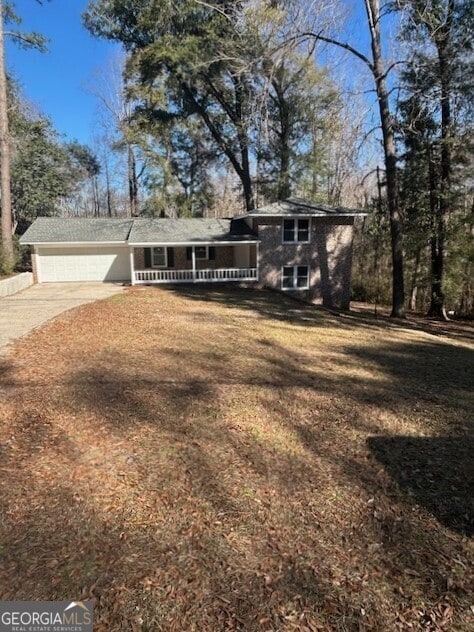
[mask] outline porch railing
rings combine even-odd
[[[180,270],[162,270],[158,269],[152,270],[136,270],[134,273],[134,284],[185,283],[214,282],[241,281],[254,281],[258,280],[257,268],[227,268],[225,269],[200,269],[193,271],[192,269]]]

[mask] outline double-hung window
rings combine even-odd
[[[282,290],[304,290],[309,288],[309,270],[308,266],[284,266],[282,270]]]
[[[152,247],[152,268],[163,268],[167,267],[167,251],[165,247]]]
[[[310,230],[309,219],[304,219],[301,218],[297,219],[283,219],[283,243],[308,243],[310,240]]]
[[[195,246],[195,256],[196,260],[208,260],[209,258],[209,248],[206,246]]]

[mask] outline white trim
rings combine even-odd
[[[211,241],[197,241],[175,242],[170,241],[162,242],[155,241],[151,242],[127,242],[129,246],[138,247],[166,246],[174,247],[205,246],[211,247],[213,246],[232,245],[241,244],[260,243],[261,239],[253,239],[255,240]]]
[[[167,268],[168,266],[168,255],[167,248],[164,246],[152,246],[154,247],[150,247],[151,253],[151,268],[156,269],[160,269]],[[154,255],[153,251],[159,248],[164,250],[165,257],[165,261],[164,265],[155,265],[154,262]]]
[[[195,248],[196,247],[192,246],[192,251],[191,255],[192,263],[192,273],[193,281],[196,282],[197,275],[196,272],[196,261]]]
[[[196,245],[193,247],[196,255],[196,260],[199,261],[209,260],[209,250],[210,246],[206,245]],[[196,249],[199,248],[204,248],[205,250],[205,257],[198,257],[196,253]]]
[[[261,239],[254,239],[250,240],[214,241],[198,241],[176,242],[167,241],[163,242],[156,241],[146,242],[115,241],[73,242],[28,242],[20,241],[21,245],[28,245],[42,247],[59,247],[109,246],[120,245],[134,247],[172,246],[174,247],[185,246],[216,246],[241,244],[260,243]]]
[[[134,249],[132,246],[129,251],[130,260],[131,276],[131,286],[135,285],[135,276],[134,257]]]
[[[182,270],[170,269],[166,270],[160,269],[135,270],[134,279],[134,284],[193,283],[225,282],[234,281],[238,282],[251,281],[258,281],[258,272],[257,268],[218,268],[216,269],[197,269],[199,270],[187,269]]]
[[[260,244],[258,243],[257,242],[256,247],[255,258],[256,256],[255,263],[256,267],[257,281],[260,277],[260,249],[259,251]]]
[[[303,244],[307,244],[311,243],[311,219],[306,217],[299,217],[297,218],[291,217],[289,218],[283,218],[281,223],[282,239],[282,244],[286,245]],[[300,219],[308,221],[308,239],[300,241],[301,240],[296,239],[289,241],[285,241],[284,236],[285,230],[284,225],[285,221],[291,221],[295,222],[293,232],[294,237],[298,237],[299,227],[299,221]]]
[[[296,218],[300,217],[305,218],[337,218],[367,216],[369,212],[361,212],[345,213],[317,212],[308,214],[292,213],[255,213],[252,212],[235,216],[233,219],[258,218],[266,217],[271,218]]]
[[[306,264],[297,264],[293,265],[283,265],[281,269],[281,289],[284,291],[301,291],[308,290],[310,285],[310,266]],[[307,267],[307,284],[303,287],[298,287],[297,284],[298,273],[297,270],[298,267]],[[284,268],[293,268],[293,287],[284,287],[283,283],[285,275],[284,274]]]
[[[41,267],[40,258],[38,250],[35,246],[34,249],[35,264],[37,281],[38,284],[42,282]]]
[[[69,247],[100,246],[111,246],[122,245],[125,247],[131,244],[127,241],[108,241],[100,242],[98,241],[86,242],[28,242],[20,241],[20,245],[30,245],[40,247]]]

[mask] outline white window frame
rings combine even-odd
[[[292,265],[282,266],[281,275],[281,289],[284,291],[300,291],[309,289],[310,277],[310,266],[302,264],[298,265]],[[297,283],[298,277],[298,268],[305,267],[307,270],[307,281],[306,286],[298,287]],[[290,287],[284,287],[284,279],[286,275],[284,274],[285,268],[291,268],[293,272],[293,285]]]
[[[167,247],[163,246],[157,246],[151,248],[151,260],[152,268],[167,268],[168,266],[168,258]],[[163,265],[159,265],[155,264],[155,250],[163,250],[164,252],[164,263]]]
[[[311,219],[306,217],[302,218],[296,218],[288,217],[282,219],[282,243],[285,244],[306,243],[310,243],[311,239]],[[308,222],[308,240],[298,240],[299,226],[299,222],[302,220]],[[294,222],[293,233],[293,238],[290,242],[285,240],[285,221],[290,221]]]
[[[209,260],[209,246],[195,246],[194,250],[195,252],[195,256],[196,260]],[[197,249],[200,248],[205,249],[205,256],[198,256],[198,254]]]

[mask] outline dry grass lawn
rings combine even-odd
[[[474,346],[467,335],[434,334],[362,315],[338,317],[269,292],[217,288],[133,289],[122,295],[73,310],[22,339],[0,366],[0,599],[95,599],[96,631],[260,631],[474,630],[472,485],[473,477],[472,393]]]

